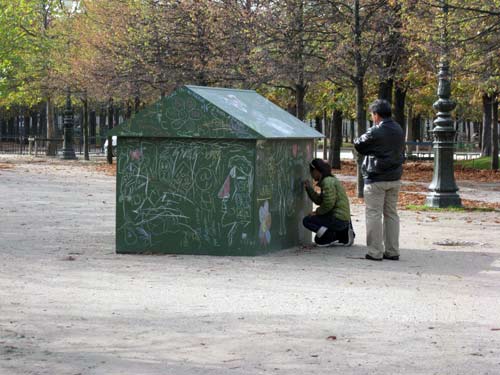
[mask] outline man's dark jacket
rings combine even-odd
[[[360,154],[365,155],[362,166],[362,173],[366,183],[385,181],[395,181],[400,179],[402,175],[403,169],[402,165],[404,161],[404,135],[401,126],[389,118],[382,120],[379,124],[374,126],[354,141],[354,147]]]

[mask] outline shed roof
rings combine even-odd
[[[185,86],[176,90],[173,94],[160,100],[136,114],[119,126],[111,130],[107,135],[113,135],[131,137],[162,137],[185,138],[277,139],[288,138],[323,138],[322,134],[282,109],[254,91],[222,88],[214,88],[195,86]]]

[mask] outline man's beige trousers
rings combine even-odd
[[[368,250],[368,254],[375,258],[380,259],[383,257],[384,253],[388,256],[392,256],[399,255],[399,240],[400,222],[397,210],[398,196],[401,184],[399,180],[397,181],[390,181],[376,182],[364,185],[364,194],[366,209],[366,239]]]

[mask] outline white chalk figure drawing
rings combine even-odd
[[[119,158],[117,217],[117,234],[128,249],[145,251],[152,250],[186,249],[225,248],[232,246],[245,246],[251,244],[252,238],[246,234],[251,233],[252,201],[254,181],[254,149],[251,142],[226,140],[201,140],[191,141],[166,139],[131,141],[123,137]]]
[[[271,231],[272,217],[269,211],[269,202],[266,200],[263,205],[259,209],[259,223],[260,221],[259,230],[259,236],[260,244],[264,246],[268,246],[271,242]]]

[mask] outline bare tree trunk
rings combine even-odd
[[[96,129],[97,123],[96,114],[96,110],[94,109],[90,109],[89,112],[89,139],[94,139],[94,143],[95,145]]]
[[[422,141],[421,120],[421,115],[417,113],[418,114],[412,114],[412,116],[411,120],[409,124],[411,131],[409,131],[409,134],[411,134],[411,138],[410,135],[408,138],[409,140],[418,142]]]
[[[364,83],[361,78],[356,84],[356,104],[358,135],[359,136],[366,132],[366,117],[364,95]],[[360,198],[364,197],[364,182],[361,170],[362,163],[364,158],[362,154],[357,154],[357,197]]]
[[[349,132],[348,125],[346,121],[342,121],[342,134],[344,144],[349,142]]]
[[[140,96],[138,95],[136,95],[134,99],[134,113],[138,113],[140,110],[141,105]]]
[[[295,85],[296,107],[296,114],[297,118],[303,121],[305,117],[305,101],[304,101],[306,93],[306,88],[304,85],[298,84],[296,85]]]
[[[366,117],[365,106],[364,85],[365,69],[363,64],[361,47],[362,43],[362,34],[360,12],[360,0],[354,0],[354,12],[353,14],[355,27],[354,28],[354,55],[355,70],[356,72],[354,82],[355,82],[356,98],[356,115],[358,130],[358,137],[366,132]],[[361,170],[363,155],[359,154],[357,156],[357,194],[358,198],[364,197],[364,182]]]
[[[492,142],[491,138],[492,118],[492,97],[487,94],[483,94],[483,125],[481,154],[482,157],[491,156],[492,152],[491,147]]]
[[[316,116],[315,115],[314,122],[314,129],[319,132],[322,133],[323,133],[323,129],[321,128],[321,124],[320,117]]]
[[[413,129],[411,120],[413,115],[413,108],[411,105],[408,107],[407,120],[408,118],[407,123],[405,135],[405,138],[407,142],[412,141],[414,141]],[[410,152],[414,151],[414,147],[411,145],[407,145],[406,148],[407,151]]]
[[[15,137],[16,135],[16,117],[15,115],[10,119],[9,124],[9,132],[8,134]]]
[[[404,110],[405,110],[406,89],[404,89],[397,84],[395,90],[394,107],[394,120],[399,123],[403,130],[403,134],[407,135],[406,134],[406,127]]]
[[[109,99],[108,114],[108,130],[112,129],[114,125],[114,114],[113,99],[111,98]],[[108,145],[107,146],[107,160],[108,164],[112,164],[113,160],[113,151],[112,138],[111,136],[107,136]]]
[[[48,96],[46,105],[47,107],[47,141],[46,156],[56,156],[57,152],[57,143],[55,139],[56,138],[56,134],[54,118],[54,110],[51,98]]]
[[[322,123],[324,128],[324,136],[325,134],[324,143],[324,149],[323,160],[329,160],[330,156],[329,155],[329,142],[331,133],[331,129],[327,116],[326,111],[323,111]]]
[[[330,151],[330,157],[329,161],[333,169],[341,169],[341,157],[340,159],[342,140],[342,111],[338,110],[334,110],[333,112],[331,132]]]
[[[129,119],[131,117],[132,113],[132,105],[130,100],[127,100],[125,114],[125,119]]]
[[[351,145],[354,141],[355,133],[355,121],[354,119],[350,119],[350,140],[349,138]]]
[[[33,118],[33,112],[28,108],[27,107],[25,112],[24,119],[24,132],[26,137],[32,136],[33,132],[34,123]]]
[[[14,131],[14,136],[17,141],[19,138],[19,114],[17,113],[14,117],[14,123],[13,121]]]
[[[386,100],[390,103],[394,102],[393,101],[393,97],[392,95],[394,83],[392,78],[389,78],[385,80],[380,82],[379,83],[378,98]]]
[[[31,120],[32,124],[31,133],[32,136],[36,136],[38,133],[39,124],[38,119],[38,108],[37,108],[31,112]]]
[[[83,125],[82,130],[83,134],[84,156],[84,160],[89,160],[89,126],[88,105],[88,100],[86,94],[83,100],[82,98],[83,106]]]
[[[406,49],[402,47],[403,43],[403,39],[401,33],[402,22],[401,5],[399,2],[395,1],[389,5],[387,15],[392,21],[391,27],[388,31],[387,48],[388,50],[382,60],[381,65],[382,70],[379,85],[379,98],[384,99],[393,104],[394,78],[396,76],[398,64],[402,56],[407,54]]]
[[[114,118],[113,127],[115,127],[121,124],[120,117],[121,110],[122,110],[120,105],[116,105],[115,107],[114,105]]]
[[[482,139],[483,129],[483,125],[482,120],[481,122],[477,122],[478,134],[477,141],[478,139],[479,150],[483,149],[482,148]],[[473,123],[476,124],[476,122]]]
[[[492,102],[492,165],[492,170],[499,170],[499,151],[498,126],[499,128],[498,119],[499,119],[498,114],[499,103],[498,98],[498,93]]]
[[[321,119],[319,116],[316,116],[315,119],[315,129],[319,132],[323,134],[324,132],[324,130],[321,125],[322,124]],[[323,138],[322,145],[323,143],[323,150],[322,148],[323,155],[323,159],[325,151],[324,149],[325,147],[325,142]],[[317,152],[316,152],[313,157],[314,158],[318,157],[317,156]],[[319,139],[318,142],[319,144]]]
[[[45,137],[47,132],[46,127],[46,123],[47,117],[46,113],[47,107],[45,102],[38,107],[39,112],[38,121],[38,130],[37,135],[41,137]]]

